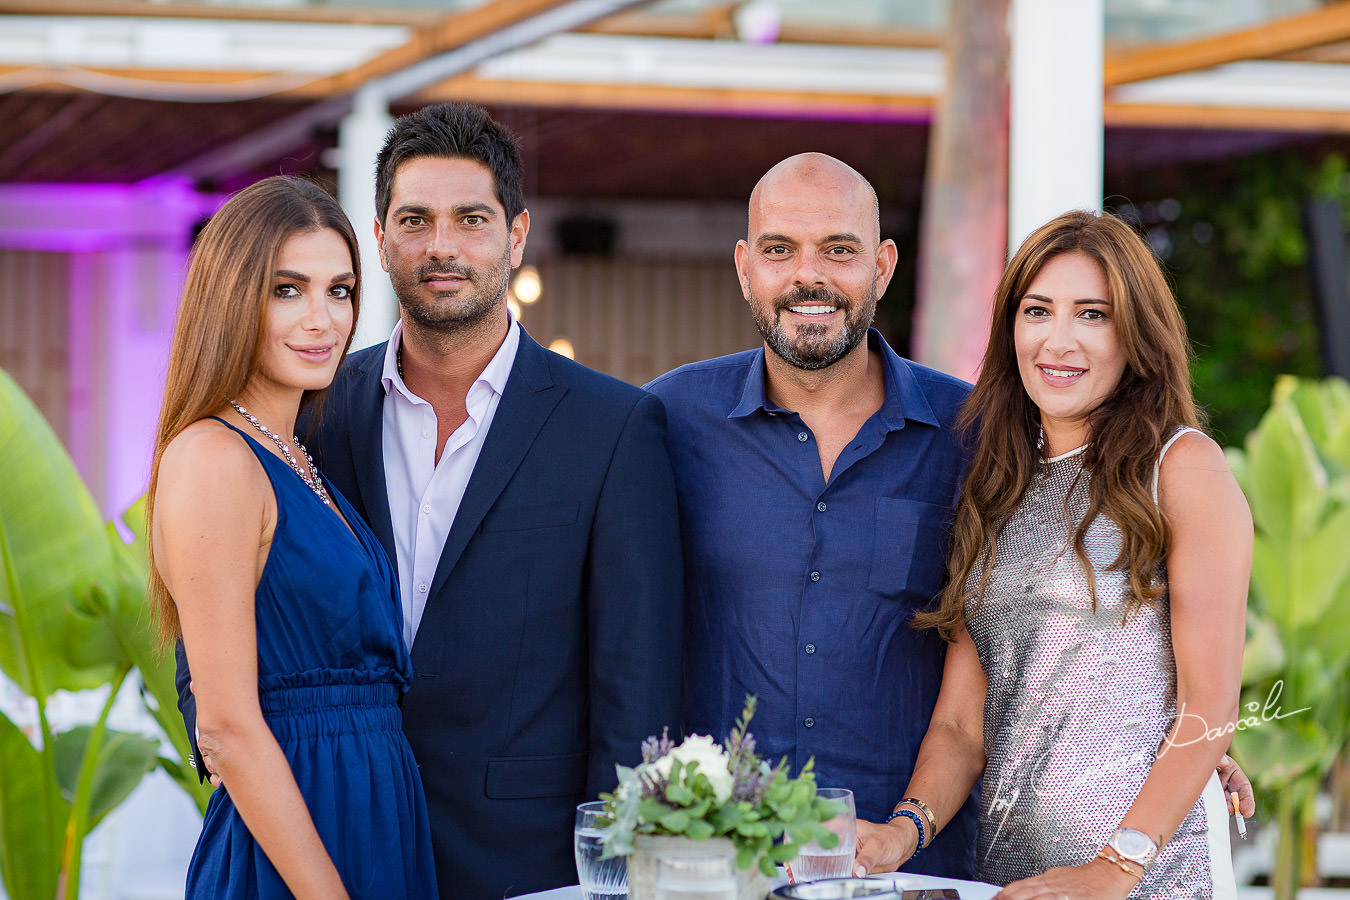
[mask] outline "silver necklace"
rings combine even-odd
[[[231,398],[229,403],[251,426],[268,438],[278,447],[289,466],[319,498],[324,504],[331,507],[330,497],[320,478],[310,454],[296,437],[292,437],[295,445],[307,462],[307,468],[300,465],[287,444],[281,436],[268,430],[258,419]]]

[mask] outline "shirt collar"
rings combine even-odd
[[[892,350],[875,327],[868,330],[868,348],[879,353],[883,369],[885,397],[878,413],[879,420],[889,431],[902,428],[906,419],[934,426],[940,425],[938,419],[913,373],[909,363]],[[768,400],[765,388],[764,349],[762,345],[754,354],[748,367],[739,401],[727,418],[743,418],[759,410],[772,413],[787,412]]]
[[[485,383],[497,394],[503,393],[520,344],[520,329],[508,306],[508,333],[497,351],[473,385]],[[386,347],[381,380],[386,396],[397,390],[411,399],[415,396],[407,387],[398,372],[398,352],[401,345],[403,330],[401,318],[395,325]]]

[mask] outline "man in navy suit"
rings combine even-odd
[[[376,238],[400,304],[400,320],[388,342],[350,355],[339,372],[308,441],[317,465],[366,519],[397,566],[416,682],[402,702],[403,724],[426,788],[442,898],[504,897],[576,883],[571,834],[576,804],[616,785],[615,763],[636,764],[642,739],[678,725],[683,625],[682,567],[677,507],[660,400],[541,348],[511,317],[506,301],[510,270],[520,264],[529,228],[517,138],[477,106],[443,103],[398,119],[377,159]],[[186,669],[180,665],[180,690],[190,707]]]

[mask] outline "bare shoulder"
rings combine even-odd
[[[1228,472],[1229,468],[1222,449],[1212,438],[1200,431],[1187,431],[1176,439],[1163,457],[1162,464],[1162,473],[1165,478],[1169,471],[1174,471],[1197,468]]]
[[[1203,433],[1192,431],[1179,437],[1163,457],[1159,481],[1159,502],[1173,520],[1195,514],[1202,521],[1219,515],[1235,522],[1250,518],[1245,498],[1235,479],[1219,444]]]
[[[190,425],[167,445],[161,457],[157,498],[180,497],[192,505],[201,503],[217,509],[222,505],[234,507],[242,497],[263,497],[262,489],[267,485],[267,476],[253,452],[239,435],[221,423],[205,418]]]

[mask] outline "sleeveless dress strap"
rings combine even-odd
[[[1178,426],[1162,446],[1154,470],[1152,485],[1152,496],[1156,505],[1159,500],[1158,492],[1161,464],[1167,452],[1178,439],[1187,433],[1203,433],[1198,429],[1187,426]]]

